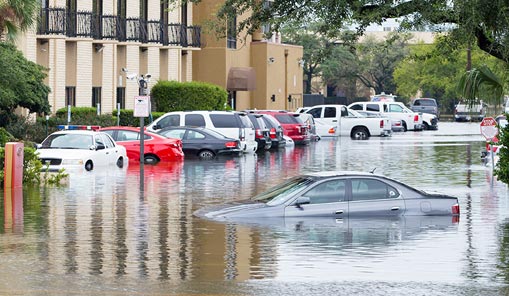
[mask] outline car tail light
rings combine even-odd
[[[238,142],[237,142],[231,141],[233,142],[226,142],[225,145],[227,148],[236,148],[238,146]]]
[[[419,115],[416,114],[414,117],[414,122],[418,122],[419,120]]]
[[[261,129],[257,129],[256,128],[255,133],[256,138],[263,138],[263,131]]]
[[[277,137],[276,130],[275,128],[271,128],[269,132],[270,136],[271,139],[275,139]]]
[[[456,203],[456,204],[452,206],[451,211],[452,209],[452,214],[455,215],[459,215],[460,213],[460,208],[458,203]]]
[[[384,126],[384,120],[380,120],[380,128],[383,128]]]

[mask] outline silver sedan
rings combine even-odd
[[[400,182],[383,176],[370,173],[354,172],[321,172],[295,177],[260,194],[247,201],[221,206],[211,209],[198,210],[197,215],[212,219],[227,220],[239,218],[270,217],[332,217],[336,218],[384,216],[447,215],[459,217],[460,209],[457,197],[429,193],[413,188]]]

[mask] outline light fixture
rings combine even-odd
[[[272,102],[275,102],[276,98],[275,94],[272,94],[271,98]]]
[[[268,60],[268,64],[271,64],[275,62],[275,58],[273,57],[269,57]]]
[[[300,68],[304,67],[304,63],[305,63],[303,59],[301,58],[297,60],[299,67],[302,67]]]
[[[292,97],[290,94],[288,97],[288,102],[291,102],[292,101]]]

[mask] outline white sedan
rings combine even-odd
[[[73,170],[83,170],[90,171],[99,166],[106,166],[115,165],[121,169],[128,160],[126,150],[123,146],[117,145],[113,139],[106,133],[87,130],[66,130],[53,133],[46,138],[41,144],[37,145],[38,156],[43,164],[43,170],[57,171],[63,167],[66,171]]]

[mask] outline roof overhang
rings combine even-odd
[[[256,89],[256,76],[255,69],[251,67],[231,67],[228,74],[227,87],[227,91],[250,91]]]

